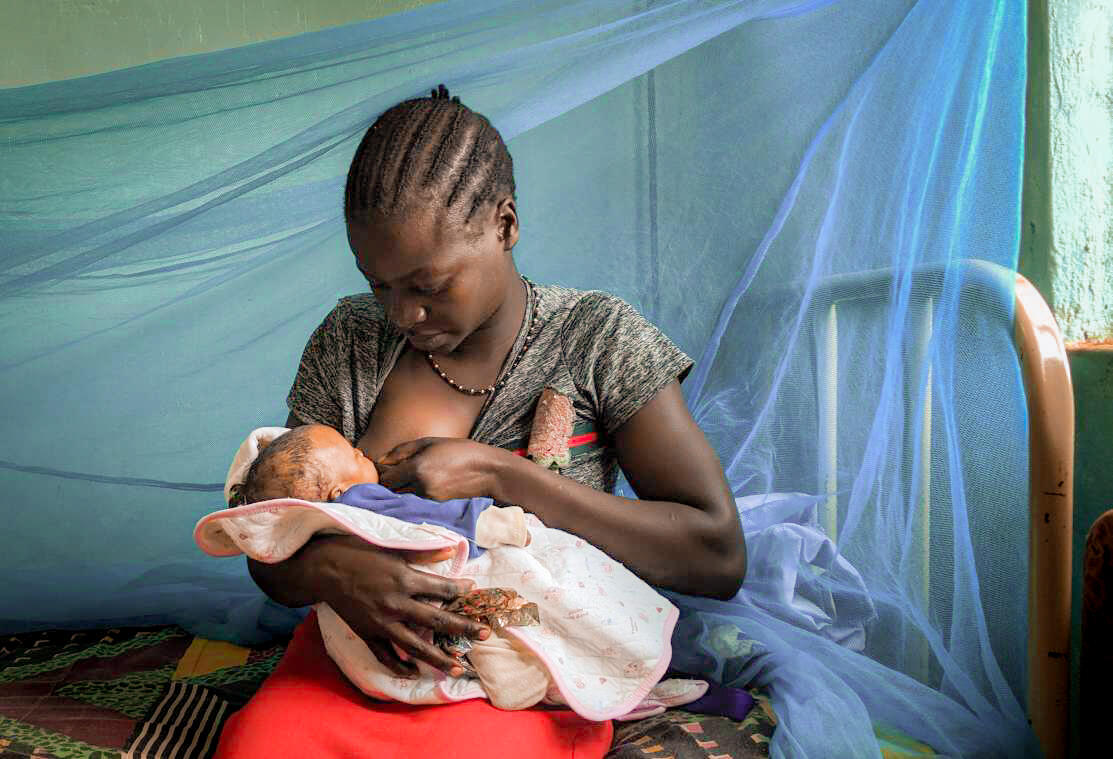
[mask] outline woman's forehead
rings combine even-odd
[[[349,222],[348,227],[349,241],[364,274],[385,282],[400,281],[414,278],[436,276],[453,272],[465,259],[476,253],[476,236],[474,232],[434,220],[431,214],[421,213],[397,217],[381,217],[368,222]]]

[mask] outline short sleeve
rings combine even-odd
[[[565,362],[578,388],[594,406],[605,433],[610,435],[627,421],[673,379],[683,380],[693,365],[693,361],[662,332],[623,300],[607,293],[593,292],[584,296],[572,309],[565,323],[562,337]]]
[[[342,301],[330,312],[312,334],[305,348],[292,386],[287,397],[287,407],[302,422],[324,424],[339,430],[343,429],[343,411],[340,400],[341,367],[347,364],[347,331],[345,327],[345,305]]]

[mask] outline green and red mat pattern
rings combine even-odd
[[[0,759],[106,759],[110,757],[202,758],[211,756],[224,721],[254,694],[285,652],[284,642],[250,649],[194,637],[178,627],[39,632],[0,636]],[[637,722],[616,724],[614,744],[606,759],[660,758],[687,759],[765,757],[776,721],[766,696],[752,691],[758,705],[743,722],[674,710]],[[932,756],[927,747],[892,732],[878,729],[885,758]]]
[[[210,755],[224,720],[250,697],[276,664],[284,648],[279,644],[250,649],[196,638],[173,626],[82,631],[50,631],[0,636],[0,759],[80,759],[124,756],[203,757]]]
[[[280,660],[285,645],[272,645],[251,649],[195,638],[176,626],[83,631],[47,631],[0,637],[0,759],[104,759],[108,757],[193,758],[211,756],[226,718],[247,701]],[[707,756],[699,746],[708,744],[708,735],[691,732],[700,723],[708,733],[729,724],[728,734],[748,750],[727,755],[731,741],[722,741],[718,756],[744,757],[765,755],[773,724],[769,710],[743,724],[675,711],[665,723],[655,719],[642,721],[654,732],[648,743],[636,729],[641,723],[627,723],[609,756],[613,759],[635,756],[670,756],[654,751],[663,737],[681,740],[693,753],[672,753],[678,758]]]

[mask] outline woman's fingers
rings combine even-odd
[[[335,593],[324,599],[343,620],[362,638],[379,661],[399,676],[412,676],[415,672],[411,665],[401,662],[391,644],[441,670],[450,672],[459,663],[414,632],[411,627],[483,639],[490,635],[490,631],[476,621],[443,610],[423,599],[449,601],[472,589],[475,584],[472,580],[446,578],[413,569],[404,562],[403,557],[413,560],[414,556],[368,548],[344,539],[336,539],[337,550],[351,551],[344,565],[346,581],[337,584]],[[436,557],[439,552],[424,552],[427,557]]]
[[[417,599],[422,598],[429,598],[448,602],[475,588],[475,581],[468,579],[450,579],[412,569],[412,573],[406,579],[406,593],[410,598],[404,609],[399,609],[399,616],[412,624],[448,634],[462,635],[477,639],[486,639],[490,634],[489,629],[484,625],[472,619],[446,611],[432,604]]]
[[[453,676],[461,676],[464,671],[458,662],[441,649],[433,644],[422,639],[418,634],[402,623],[393,623],[386,627],[396,645],[411,655],[444,672]]]
[[[416,462],[411,458],[407,458],[396,464],[389,464],[384,461],[378,465],[379,477],[379,484],[396,492],[415,489],[418,484],[416,473]]]
[[[375,658],[395,674],[404,677],[414,677],[418,674],[416,668],[411,662],[403,662],[395,653],[390,645],[381,639],[374,638],[365,641]]]
[[[414,608],[408,616],[413,622],[423,627],[453,635],[461,635],[473,639],[485,640],[491,634],[488,628],[482,624],[472,619],[446,611],[429,604],[419,602],[418,607]]]
[[[475,584],[474,580],[466,579],[451,579],[417,570],[412,569],[403,581],[406,595],[413,597],[425,597],[445,601],[450,601],[474,588]]]
[[[429,444],[437,438],[421,438],[414,440],[405,442],[396,446],[384,456],[377,463],[381,465],[393,466],[409,458],[429,445]]]
[[[498,458],[510,454],[492,446],[469,440],[453,438],[424,438],[402,444],[389,453],[378,463],[380,484],[397,492],[411,492],[435,500],[443,500],[489,495],[495,484],[494,477]]]

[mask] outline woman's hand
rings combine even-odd
[[[392,643],[407,654],[449,674],[463,674],[457,663],[442,650],[422,638],[419,627],[481,640],[490,636],[490,630],[478,622],[440,609],[426,600],[450,601],[475,586],[472,580],[453,580],[415,570],[406,564],[406,560],[421,562],[445,558],[442,552],[402,553],[380,550],[353,536],[330,536],[316,539],[301,550],[310,554],[303,558],[317,565],[315,599],[326,602],[365,642],[378,660],[398,675],[412,675],[417,672],[412,662],[403,662],[395,652]]]
[[[377,462],[381,484],[393,490],[408,490],[434,500],[488,496],[493,490],[492,476],[499,456],[514,455],[502,449],[470,440],[457,438],[426,437],[398,445]]]

